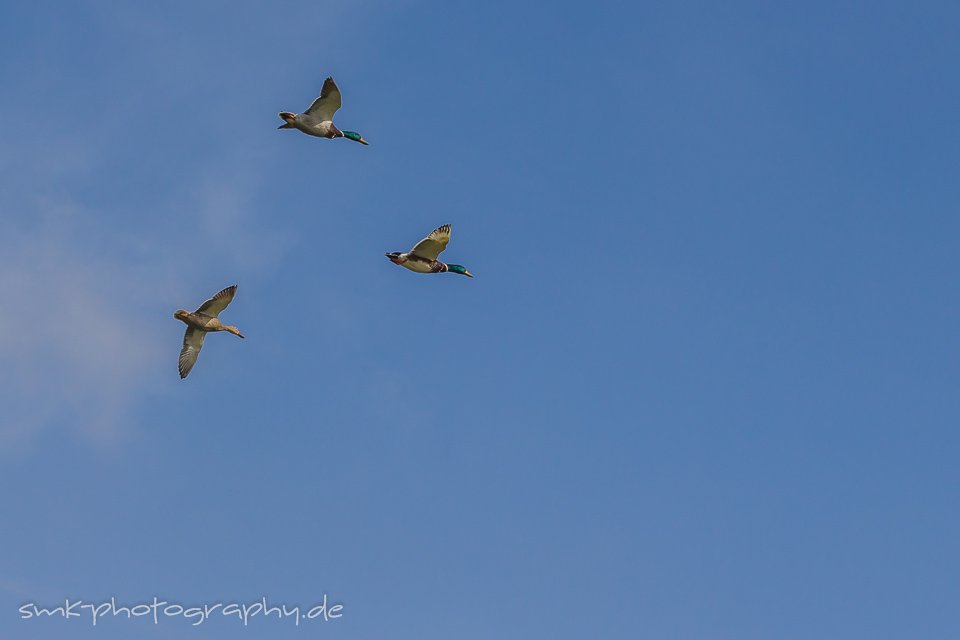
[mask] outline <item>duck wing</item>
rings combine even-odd
[[[341,106],[342,101],[340,92],[335,82],[332,77],[328,77],[324,83],[320,95],[307,110],[305,114],[319,118],[322,121],[332,121],[335,113]]]
[[[422,258],[430,260],[436,260],[441,252],[443,252],[449,242],[451,231],[451,226],[448,223],[432,231],[429,235],[414,246],[410,253]]]
[[[205,332],[192,327],[188,327],[185,332],[182,349],[179,358],[178,368],[181,379],[186,378],[195,364],[200,351],[202,348],[205,336]]]
[[[223,289],[207,300],[197,309],[195,313],[202,313],[209,316],[216,317],[228,306],[233,299],[238,285],[232,285]]]

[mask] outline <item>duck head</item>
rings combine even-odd
[[[359,133],[351,131],[342,131],[343,137],[350,139],[365,145],[369,144]]]
[[[295,123],[297,119],[297,115],[293,113],[287,112],[281,112],[278,114],[286,123],[278,127],[278,129],[282,129],[293,128],[295,127],[294,123]]]
[[[470,277],[474,277],[464,266],[455,264],[448,264],[447,266],[449,271],[455,273],[461,274]]]
[[[189,312],[185,310],[180,309],[174,312],[173,318],[186,322],[189,316]]]
[[[390,252],[384,254],[391,262],[399,265],[406,261],[401,258],[401,252]]]

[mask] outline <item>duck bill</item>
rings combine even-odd
[[[464,270],[464,275],[465,275],[472,278],[475,276],[473,274],[466,270]]]
[[[364,145],[369,145],[369,144],[366,140],[361,137],[361,138],[357,141]]]

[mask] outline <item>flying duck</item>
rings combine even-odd
[[[297,129],[309,135],[331,139],[343,137],[350,139],[365,145],[369,144],[359,133],[351,131],[341,131],[333,124],[333,116],[341,106],[341,93],[332,77],[328,77],[324,83],[320,95],[304,113],[296,114],[289,112],[280,112],[278,116],[286,122],[278,129]]]
[[[181,309],[174,312],[174,318],[183,321],[187,326],[179,359],[179,371],[181,379],[185,379],[192,369],[202,348],[205,336],[208,332],[227,331],[239,337],[244,338],[237,327],[230,325],[225,325],[219,320],[218,316],[230,303],[234,297],[237,287],[233,285],[223,289],[207,300],[193,313]]]
[[[447,224],[434,230],[425,238],[419,242],[408,252],[392,252],[384,254],[392,262],[418,273],[430,273],[451,272],[474,277],[463,265],[443,263],[437,259],[440,253],[444,251],[449,241],[451,232],[451,226]]]

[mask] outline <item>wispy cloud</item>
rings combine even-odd
[[[123,212],[86,206],[80,188],[70,186],[75,177],[98,172],[94,157],[48,163],[46,156],[69,156],[72,147],[68,141],[62,149],[54,147],[28,167],[20,167],[21,179],[0,198],[0,299],[5,304],[0,319],[0,380],[6,400],[0,408],[0,450],[9,450],[30,442],[31,437],[46,428],[69,428],[99,443],[115,443],[136,420],[136,406],[174,375],[178,343],[169,343],[172,309],[196,301],[198,287],[208,286],[209,293],[248,273],[263,274],[280,261],[288,244],[285,235],[258,218],[256,203],[260,189],[257,166],[218,166],[217,179],[199,178],[179,186],[165,202],[151,203],[137,212],[144,220],[121,232],[115,227]],[[9,148],[0,155],[0,164],[12,165],[17,148]],[[162,211],[165,223],[154,223]]]
[[[74,246],[70,223],[50,213],[49,209],[69,210],[76,205],[60,202],[44,204],[48,221],[28,230],[5,227],[0,245],[0,299],[4,300],[5,311],[0,317],[0,358],[4,363],[0,377],[7,398],[0,423],[0,444],[7,446],[21,442],[29,435],[58,421],[73,425],[86,435],[101,440],[114,438],[136,394],[151,383],[152,364],[161,352],[155,321],[145,312],[151,305],[150,292],[143,287],[136,270],[89,256]],[[61,219],[61,224],[51,225],[50,217]]]

